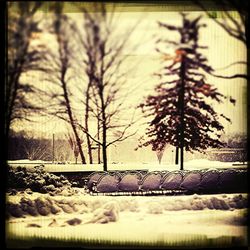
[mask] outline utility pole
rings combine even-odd
[[[54,138],[54,134],[53,132],[52,141],[52,163],[54,163],[55,151],[55,147]]]

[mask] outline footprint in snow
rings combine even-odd
[[[68,220],[64,222],[65,223],[60,226],[63,227],[64,227],[68,225],[75,226],[81,224],[82,220],[81,220],[77,218],[73,218],[73,219]]]
[[[47,226],[51,227],[55,227],[59,226],[59,225],[56,220],[57,219],[53,219],[52,222]]]
[[[28,223],[26,227],[32,227],[41,228],[41,225],[34,223],[30,223],[29,225]]]

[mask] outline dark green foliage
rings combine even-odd
[[[72,187],[70,183],[65,177],[61,176],[60,177],[50,173],[48,173],[43,170],[43,166],[37,166],[39,167],[35,167],[35,171],[29,171],[24,167],[20,167],[14,168],[10,167],[9,166],[7,175],[8,181],[8,188],[21,189],[28,189],[28,188],[33,191],[38,192],[44,193],[60,191],[61,188],[70,187]]]

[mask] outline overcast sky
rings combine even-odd
[[[133,67],[134,71],[127,78],[127,83],[126,88],[131,88],[136,86],[135,90],[129,96],[127,102],[135,106],[144,100],[147,94],[154,93],[153,90],[158,83],[158,79],[152,75],[163,67],[161,56],[155,50],[155,42],[157,38],[165,36],[171,39],[175,37],[175,32],[170,32],[165,29],[159,29],[157,22],[158,21],[176,25],[181,25],[181,16],[176,12],[158,12],[124,12],[116,13],[114,21],[120,32],[140,21],[136,29],[131,35],[130,46],[127,51],[130,56],[125,67]],[[203,22],[207,24],[207,28],[200,29],[200,44],[210,48],[203,51],[212,67],[216,69],[222,68],[236,61],[246,61],[246,49],[242,43],[231,37],[220,27],[215,22],[204,15]],[[237,101],[235,106],[226,102],[220,105],[216,104],[216,111],[223,113],[232,119],[232,124],[225,123],[225,132],[242,132],[246,131],[246,98],[243,97],[246,95],[246,81],[241,79],[225,80],[208,76],[208,82],[215,85],[223,94],[234,97]],[[64,123],[56,119],[38,117],[39,125],[29,124],[24,123],[15,125],[18,130],[23,128],[32,129],[50,134],[65,131],[66,127]],[[221,70],[217,73],[228,75],[236,73],[246,73],[246,68],[242,66],[233,66],[226,70]],[[78,13],[70,13],[80,26],[82,15]],[[140,133],[144,133],[144,128],[142,124],[138,123],[138,128],[140,128]],[[202,13],[196,12],[190,12],[190,17],[199,15]],[[174,49],[169,47],[169,54],[174,53]],[[136,49],[130,50],[135,44],[138,45]],[[32,76],[33,81],[36,81],[36,77]],[[42,86],[42,82],[38,82]]]

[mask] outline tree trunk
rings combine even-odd
[[[57,18],[56,17],[55,28],[55,32],[57,36],[57,41],[59,46],[59,50],[60,66],[60,84],[62,85],[64,101],[65,101],[66,110],[68,115],[70,124],[72,128],[76,141],[77,146],[79,150],[80,155],[82,162],[82,164],[86,164],[86,160],[81,146],[81,141],[78,134],[76,125],[74,119],[68,94],[67,83],[65,79],[68,67],[69,67],[69,59],[68,55],[69,51],[67,51],[68,45],[67,41],[63,39],[61,39],[61,31],[60,29],[62,24],[61,22],[61,18],[60,14],[62,13],[62,5],[58,4],[55,7],[55,11]]]
[[[103,170],[106,171],[107,171],[107,150],[106,146],[102,145],[103,160]]]
[[[104,110],[102,117],[103,121],[102,122],[102,138],[103,136],[102,141],[102,150],[103,166],[103,170],[106,171],[107,171],[107,149],[106,145],[107,143],[106,139],[107,134],[105,133],[107,133],[106,124],[106,120],[104,120],[105,116],[105,112]]]
[[[101,120],[102,126],[102,150],[103,166],[103,170],[106,171],[107,171],[107,139],[107,135],[106,118],[105,105],[104,101],[103,92],[104,91],[100,90],[101,108],[101,114],[102,122]]]
[[[181,150],[180,155],[180,170],[184,170],[184,165],[183,167],[184,161],[184,147],[181,147],[180,152]]]
[[[78,147],[82,162],[82,164],[86,164],[86,159],[85,159],[83,151],[81,145],[81,141],[78,135],[75,123],[74,122],[73,116],[71,108],[70,103],[66,86],[66,82],[64,80],[64,74],[62,74],[62,76],[61,81],[64,93],[64,97],[66,105],[67,111],[69,118],[71,126],[75,136],[77,145]]]
[[[183,54],[181,65],[180,73],[181,81],[180,100],[180,138],[180,170],[183,170],[184,168],[183,163],[184,165],[184,139],[185,123],[184,118],[185,110],[184,112],[185,106],[185,99],[184,101],[185,93],[185,57]]]
[[[100,121],[99,116],[98,114],[97,127],[97,140],[100,141]],[[98,156],[97,154],[98,160],[98,164],[102,163],[101,162],[101,154],[100,156],[101,151],[100,144],[98,144],[98,151],[97,152]]]
[[[175,164],[178,165],[179,152],[179,148],[177,146],[176,148],[176,153],[175,160]]]
[[[86,100],[85,117],[85,128],[88,133],[89,131],[88,125],[89,115],[89,94],[90,84],[89,84],[87,89],[86,96]],[[93,162],[92,153],[90,137],[89,134],[86,133],[86,137],[88,150],[89,162],[91,165]]]

